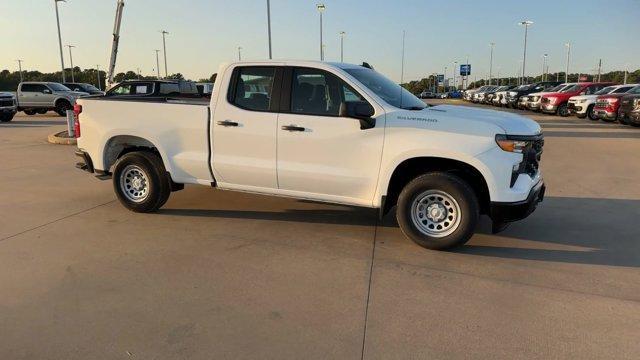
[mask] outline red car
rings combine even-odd
[[[618,112],[620,105],[621,99],[626,93],[613,93],[611,94],[601,95],[597,97],[594,107],[593,113],[601,120],[608,122],[613,122],[618,120]]]
[[[569,98],[573,96],[594,94],[594,93],[607,86],[612,85],[612,83],[604,83],[582,82],[560,92],[551,93],[543,95],[541,101],[541,108],[542,112],[550,114],[557,114],[564,117],[569,116],[568,103]]]

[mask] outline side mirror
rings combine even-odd
[[[42,93],[47,94],[52,94],[52,91],[49,89],[44,89],[42,92]]]
[[[348,101],[346,102],[342,102],[340,106],[339,113],[339,117],[346,117],[358,119],[360,121],[361,129],[364,130],[369,129],[375,127],[376,121],[374,118],[372,118],[375,112],[374,108],[368,103],[363,101]]]

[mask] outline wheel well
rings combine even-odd
[[[68,100],[64,98],[60,98],[56,100],[54,106],[57,107],[60,103],[65,102],[70,105],[71,105],[71,102]]]
[[[420,157],[406,160],[396,167],[391,177],[382,210],[382,214],[386,214],[392,207],[396,205],[399,195],[405,185],[417,177],[426,173],[438,171],[451,173],[459,177],[470,185],[478,198],[481,213],[488,213],[490,202],[490,197],[487,184],[481,173],[474,167],[466,163],[459,161],[450,159],[433,157]]]
[[[140,137],[127,135],[122,135],[120,136],[115,136],[108,141],[103,152],[104,158],[105,171],[110,172],[112,167],[119,158],[128,153],[135,151],[148,151],[154,153],[161,159],[162,158],[159,152],[153,143]]]

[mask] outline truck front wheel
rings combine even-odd
[[[413,180],[406,185],[399,196],[397,206],[397,220],[403,233],[419,245],[428,249],[437,250],[446,249],[462,245],[468,241],[475,231],[479,215],[479,206],[477,198],[473,190],[468,184],[458,177],[448,173],[436,172],[422,175]]]
[[[147,213],[156,211],[165,204],[169,197],[171,190],[170,180],[167,174],[161,159],[154,153],[143,151],[127,153],[116,162],[113,174],[113,186],[119,201],[128,209],[135,212]]]

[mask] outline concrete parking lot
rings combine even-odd
[[[0,359],[334,359],[445,358],[511,359],[522,358],[638,359],[640,355],[640,202],[640,130],[624,126],[521,112],[541,123],[547,137],[542,166],[548,188],[547,197],[532,216],[493,236],[487,218],[467,246],[452,252],[430,252],[405,239],[391,214],[380,223],[372,210],[220,191],[192,186],[175,194],[158,214],[137,214],[126,211],[115,199],[110,181],[101,181],[74,168],[73,146],[47,144],[46,135],[65,128],[65,119],[51,116],[18,116],[13,122],[0,125]]]

